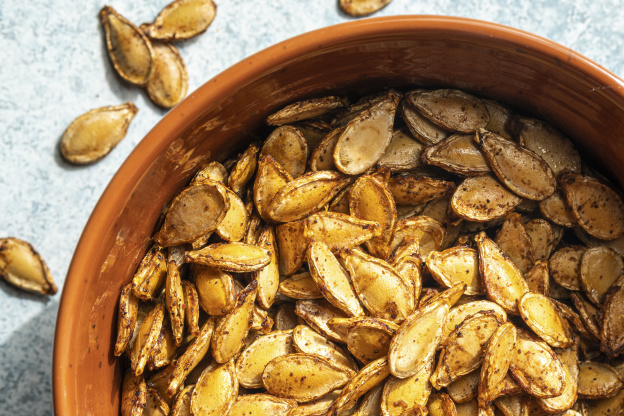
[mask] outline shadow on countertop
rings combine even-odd
[[[59,305],[57,301],[50,301],[48,305],[37,315],[16,331],[0,347],[0,411],[0,415],[4,416],[27,415],[53,415],[52,388],[52,358],[55,326]]]

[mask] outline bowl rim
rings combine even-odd
[[[89,281],[83,277],[98,273],[88,261],[98,249],[99,241],[93,237],[101,234],[123,205],[128,192],[144,172],[150,161],[163,151],[169,138],[173,136],[179,127],[200,116],[205,107],[225,96],[235,87],[264,73],[279,64],[316,50],[320,47],[376,35],[408,32],[416,30],[438,31],[458,35],[465,33],[486,37],[495,37],[511,45],[551,56],[593,78],[600,84],[610,89],[624,101],[624,81],[610,71],[584,56],[556,42],[523,30],[500,24],[469,18],[429,15],[401,15],[399,16],[377,17],[340,23],[315,30],[290,38],[260,51],[231,66],[203,84],[163,117],[146,135],[129,155],[112,178],[97,202],[76,245],[63,287],[56,322],[52,367],[52,383],[54,411],[56,415],[69,415],[74,405],[68,394],[68,388],[72,383],[67,364],[76,353],[70,349],[73,330],[79,318],[72,311],[81,309],[84,291]]]

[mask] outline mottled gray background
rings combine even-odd
[[[141,90],[121,84],[113,74],[104,50],[98,13],[105,0],[0,0],[0,237],[13,236],[30,241],[46,260],[58,285],[62,289],[66,272],[76,243],[93,207],[112,176],[133,148],[166,112],[154,106]],[[543,0],[539,1],[503,0],[396,0],[376,15],[425,14],[463,16],[501,23],[541,35],[578,51],[620,76],[624,76],[624,2],[615,0]],[[215,0],[219,6],[216,19],[206,33],[195,39],[178,44],[188,68],[191,90],[238,61],[272,44],[307,31],[350,20],[337,8],[337,0]],[[54,328],[60,293],[50,299],[21,293],[0,281],[0,415],[52,415],[51,362]],[[57,146],[64,129],[74,118],[92,108],[120,103],[132,100],[140,110],[130,127],[127,136],[111,154],[97,164],[86,167],[70,167],[59,158]],[[110,0],[109,4],[130,20],[138,24],[152,20],[170,0]]]

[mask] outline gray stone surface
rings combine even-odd
[[[155,107],[141,90],[120,83],[113,73],[104,50],[98,12],[105,3],[101,0],[0,0],[0,164],[0,236],[14,236],[30,241],[45,258],[60,288],[82,229],[105,186],[132,149],[166,112]],[[620,76],[624,76],[624,3],[616,0],[481,0],[454,1],[396,0],[376,15],[433,14],[470,17],[509,25],[552,39],[585,55]],[[218,0],[217,17],[207,32],[198,38],[178,44],[188,68],[191,90],[238,61],[272,44],[304,32],[352,19],[339,11],[336,0]],[[60,294],[49,299],[22,293],[0,281],[0,415],[52,415],[51,380],[51,360],[54,326]],[[111,154],[99,163],[85,167],[68,166],[59,156],[57,146],[65,127],[77,116],[92,108],[120,103],[132,100],[140,109],[125,138]],[[110,4],[134,23],[151,21],[170,0],[110,0]]]

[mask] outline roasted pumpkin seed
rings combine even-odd
[[[132,103],[128,102],[118,106],[107,106],[91,110],[74,119],[62,135],[60,148],[62,156],[68,161],[75,164],[87,164],[95,162],[106,156],[125,137],[130,123],[139,109]]]
[[[390,341],[398,329],[398,326],[390,321],[374,318],[366,318],[357,320],[348,330],[346,343],[349,350],[358,361],[367,364],[370,362],[386,356],[388,353]]]
[[[152,64],[153,68],[152,73],[145,87],[147,93],[151,100],[156,104],[165,108],[171,108],[178,104],[186,96],[188,89],[188,76],[185,64],[176,47],[169,43],[153,41],[152,46],[153,53],[152,58]]]
[[[395,377],[404,378],[411,376],[419,372],[433,357],[441,337],[443,326],[449,311],[447,302],[439,301],[417,310],[405,320],[390,343],[388,358],[389,367],[391,372]]]
[[[303,272],[294,275],[281,281],[279,285],[279,292],[293,299],[319,299],[323,298],[323,294],[309,272]]]
[[[523,295],[529,291],[527,283],[519,269],[485,233],[481,232],[475,239],[479,253],[479,270],[482,280],[482,284],[489,299],[499,304],[508,313],[515,314],[519,313],[517,304]]]
[[[407,132],[401,129],[394,131],[390,142],[384,153],[378,161],[379,165],[387,168],[393,171],[404,171],[416,168],[421,164],[420,160],[424,147],[421,143],[417,141]]]
[[[540,211],[545,218],[561,226],[568,227],[574,227],[578,225],[578,223],[572,212],[572,211],[560,189],[557,189],[551,196],[539,202]]]
[[[237,395],[239,386],[233,361],[229,361],[222,364],[216,363],[212,363],[205,368],[198,380],[191,397],[191,415],[220,415],[227,414],[232,406]]]
[[[239,395],[227,414],[230,416],[242,416],[252,414],[264,414],[278,416],[285,416],[290,414],[289,411],[298,405],[294,400],[281,399],[267,394],[263,394],[255,394]]]
[[[387,185],[389,190],[392,194],[396,203],[403,205],[415,205],[423,203],[452,194],[455,190],[455,184],[451,182],[435,179],[429,177],[419,176],[412,174],[406,173],[391,178]]]
[[[100,10],[100,18],[104,30],[108,55],[118,75],[123,79],[138,86],[143,86],[147,84],[153,72],[153,58],[154,53],[151,43],[141,30],[118,13],[111,6],[106,6]]]
[[[571,331],[566,320],[561,317],[551,300],[547,296],[538,293],[526,292],[518,302],[518,307],[521,316],[524,321],[540,338],[553,347],[565,348],[573,342]]]
[[[482,407],[493,400],[496,395],[496,389],[497,389],[507,373],[512,359],[516,340],[516,329],[512,323],[507,322],[498,327],[487,342],[480,373],[478,386],[479,396],[479,402]]]
[[[343,318],[347,316],[345,312],[330,303],[324,299],[318,299],[314,300],[301,300],[297,301],[295,309],[296,315],[300,317],[309,325],[318,332],[330,340],[342,343],[346,343],[346,333],[342,333],[335,330],[328,326],[328,321],[334,318]]]
[[[327,359],[313,354],[296,353],[278,357],[270,361],[265,368],[262,377],[263,384],[269,393],[279,397],[296,400],[297,402],[304,403],[318,399],[328,393],[347,384],[350,376],[348,371],[342,366],[338,365]]]
[[[466,318],[473,315],[481,312],[492,311],[496,317],[499,324],[501,325],[507,321],[507,315],[504,309],[496,303],[485,300],[477,300],[451,308],[443,327],[440,345],[446,345],[448,338],[452,331],[459,327]]]
[[[228,177],[228,185],[231,190],[240,195],[242,191],[256,171],[258,159],[258,153],[260,149],[258,143],[252,143],[238,158]]]
[[[432,91],[422,91],[418,93],[409,95],[406,99],[426,117],[431,121],[441,127],[448,130],[464,133],[473,133],[479,129],[485,127],[489,121],[489,114],[486,107],[479,99],[465,92],[453,89],[440,89]]]
[[[455,404],[447,393],[441,392],[443,393],[434,392],[430,397],[427,405],[428,411],[430,416],[457,416],[457,412]]]
[[[301,101],[291,104],[274,113],[267,117],[267,124],[273,126],[279,126],[313,118],[323,115],[333,110],[345,107],[348,103],[344,98],[333,96],[326,97]]]
[[[422,153],[421,159],[423,163],[437,166],[454,173],[464,176],[478,176],[492,171],[484,155],[475,143],[471,134],[454,134],[441,141],[425,149]]]
[[[184,296],[179,269],[172,261],[168,265],[168,269],[165,290],[165,297],[167,310],[176,344],[179,345],[182,343],[185,315],[186,306],[184,302]]]
[[[518,196],[508,191],[496,178],[491,175],[484,175],[465,179],[462,183],[458,185],[451,199],[451,207],[454,213],[465,219],[472,221],[483,222],[493,220],[502,217],[513,210],[521,201]]]
[[[557,354],[564,367],[565,373],[566,374],[564,391],[561,395],[550,398],[539,398],[535,400],[541,408],[550,413],[561,412],[571,408],[577,399],[579,376],[578,353],[578,341],[564,350],[557,350]]]
[[[623,387],[623,383],[615,369],[611,366],[605,363],[584,361],[579,363],[578,393],[580,397],[592,399],[610,397],[618,393]]]
[[[548,262],[545,260],[538,260],[529,271],[524,274],[524,277],[526,281],[530,291],[542,294],[548,296],[550,291],[550,276],[548,266]]]
[[[336,144],[344,129],[342,126],[329,132],[314,150],[310,158],[309,163],[311,171],[336,170],[333,156]]]
[[[138,300],[132,292],[132,284],[130,283],[125,286],[122,289],[119,300],[118,314],[117,335],[114,352],[115,356],[120,356],[127,348],[134,334],[136,327],[138,311],[139,307]]]
[[[356,411],[352,416],[381,416],[381,400],[384,384],[380,383],[375,387],[368,391],[363,397]]]
[[[7,282],[21,289],[36,293],[47,295],[52,295],[56,293],[57,289],[47,265],[43,259],[35,249],[30,244],[23,240],[12,237],[0,238],[0,277],[4,278]]]
[[[285,355],[297,353],[293,343],[292,330],[286,330],[284,331],[277,331],[256,338],[250,346],[245,349],[236,361],[236,368],[238,380],[241,386],[252,389],[263,387],[262,380],[262,375],[267,364],[273,359]]]
[[[434,368],[434,362],[432,358],[415,374],[406,378],[399,378],[391,376],[385,384],[382,395],[381,404],[381,409],[382,415],[400,416],[405,411],[419,405],[424,406],[426,405],[432,390],[432,386],[429,380]]]
[[[533,250],[535,260],[548,259],[555,247],[556,243],[554,230],[548,221],[541,219],[535,219],[524,223],[524,228],[530,239]]]
[[[371,168],[383,154],[388,146],[392,137],[395,112],[399,102],[399,97],[395,92],[390,92],[386,99],[381,100],[359,114],[345,126],[338,139],[334,151],[334,162],[338,170],[349,175],[359,174]]]
[[[156,346],[163,322],[164,316],[164,305],[159,304],[151,310],[143,320],[140,326],[132,349],[130,353],[131,369],[137,377],[142,374],[144,369]]]
[[[565,173],[559,179],[567,202],[580,226],[589,234],[599,239],[608,240],[616,239],[624,235],[624,203],[619,193],[609,186],[591,177],[572,173]]]
[[[304,236],[306,221],[301,219],[300,221],[290,222],[278,225],[276,229],[277,248],[279,249],[279,270],[281,275],[292,275],[300,268],[305,258],[308,242]]]
[[[260,270],[269,264],[271,260],[272,251],[248,244],[237,242],[231,243],[219,243],[210,245],[202,249],[187,252],[185,258],[187,262],[201,264],[229,272],[250,272]]]
[[[400,107],[401,115],[412,135],[418,140],[426,146],[430,146],[435,144],[446,138],[450,133],[446,130],[441,128],[432,122],[426,117],[421,114],[420,111],[412,107],[408,96],[419,93],[415,91],[406,95],[406,98]]]
[[[477,250],[467,247],[456,246],[441,252],[434,251],[429,254],[425,260],[428,269],[434,279],[444,287],[449,288],[458,283],[465,283],[467,286],[465,293],[467,295],[479,295],[484,293],[479,274],[479,267]]]
[[[342,365],[352,376],[355,375],[358,369],[350,356],[342,348],[305,325],[298,325],[293,331],[292,338],[294,347],[297,352],[318,355],[327,359],[338,365]]]
[[[353,216],[331,212],[320,212],[310,215],[305,221],[304,238],[309,241],[313,240],[319,242],[326,244],[330,250],[334,252],[340,249],[356,247],[371,240],[379,237],[385,230],[381,228],[378,222],[358,218]]]
[[[601,313],[600,332],[601,350],[608,355],[614,357],[618,355],[624,348],[624,277],[621,276],[611,287],[604,297]]]
[[[581,290],[580,271],[582,257],[587,249],[586,247],[578,246],[568,246],[570,247],[565,247],[553,253],[549,260],[549,267],[552,278],[560,285],[569,290]]]
[[[274,130],[265,141],[259,154],[260,158],[269,154],[278,163],[294,178],[301,176],[305,171],[308,155],[308,149],[307,142],[301,133],[295,127],[289,126],[282,126]]]
[[[593,247],[584,252],[581,260],[580,271],[580,279],[581,285],[590,300],[598,306],[602,304],[602,300],[605,294],[613,284],[624,272],[624,261],[620,255],[612,249],[608,247]]]
[[[470,402],[477,396],[481,370],[479,369],[468,374],[461,376],[446,387],[447,392],[454,402],[458,404]],[[484,365],[487,358],[487,351],[484,360]]]
[[[139,416],[143,415],[143,411],[146,404],[146,399],[147,387],[142,375],[137,376],[131,371],[127,371],[124,376],[122,384],[121,399],[121,413],[125,416]]]
[[[495,241],[501,250],[506,253],[523,274],[527,273],[533,265],[535,261],[535,256],[532,242],[522,223],[520,214],[516,213],[510,213],[501,227],[496,234]]]
[[[347,13],[349,15],[357,17],[365,16],[376,12],[383,8],[391,2],[391,0],[340,0],[339,4],[343,12]]]
[[[171,40],[177,40],[188,39],[204,32],[210,25],[215,17],[217,6],[212,0],[175,0],[164,8],[149,27],[148,34],[152,39]]]
[[[275,234],[272,228],[266,228],[261,234],[257,243],[258,246],[271,252],[270,262],[261,269],[255,272],[254,277],[258,284],[258,289],[257,300],[259,305],[263,308],[267,309],[271,307],[275,299],[279,285],[279,264]]]

